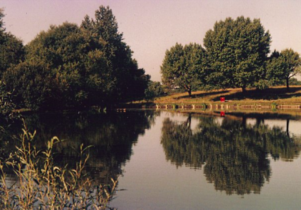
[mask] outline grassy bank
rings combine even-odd
[[[225,89],[206,91],[199,91],[193,92],[191,97],[189,97],[188,93],[180,93],[162,97],[154,99],[154,104],[174,104],[184,104],[215,103],[220,103],[220,97],[225,97],[227,103],[231,103],[252,104],[256,103],[267,104],[273,103],[282,104],[301,104],[301,86],[292,86],[288,92],[285,86],[280,86],[278,87],[274,87],[263,90],[249,89],[243,94],[240,88]]]
[[[183,112],[188,111],[199,112],[211,110],[214,111],[219,111],[224,110],[228,112],[268,112],[272,111],[283,112],[297,112],[300,116],[301,104],[301,86],[291,86],[289,91],[283,86],[279,86],[263,90],[249,89],[243,94],[240,88],[223,89],[207,91],[197,91],[193,92],[191,97],[186,93],[178,93],[156,98],[151,101],[137,101],[126,105],[127,108],[139,108],[143,107],[145,108],[168,109],[175,109]],[[224,102],[219,99],[222,97],[226,98]]]

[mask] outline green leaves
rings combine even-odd
[[[209,61],[209,69],[211,69],[209,80],[209,84],[216,84],[217,87],[240,87],[244,89],[247,87],[254,87],[254,83],[260,80],[264,75],[264,69],[261,68],[266,60],[269,52],[270,40],[271,38],[269,32],[265,32],[263,27],[261,24],[259,19],[254,19],[252,22],[249,18],[239,17],[235,20],[228,18],[224,21],[217,22],[214,27],[214,29],[207,32],[204,39],[204,43]]]
[[[161,82],[156,82],[150,81],[148,84],[148,86],[146,90],[145,91],[145,98],[148,100],[150,100],[156,97],[157,97],[161,96],[165,94],[164,90],[161,84],[159,83]]]
[[[265,87],[266,81],[263,79],[266,75],[265,64],[269,50],[271,37],[268,31],[266,33],[259,19],[250,20],[249,18],[239,17],[235,20],[228,18],[224,21],[216,22],[212,30],[207,31],[204,40],[205,49],[202,48],[201,45],[191,44],[184,47],[178,43],[166,52],[165,58],[161,67],[162,77],[163,84],[170,88],[181,88],[191,94],[191,90],[198,88],[206,89],[211,88],[229,88],[240,87],[243,91],[248,87],[254,87],[261,88]]]
[[[166,51],[165,56],[163,63],[161,67],[162,79],[163,84],[167,86],[168,88],[173,89],[179,87],[188,92],[190,96],[193,89],[201,88],[202,84],[201,82],[204,75],[205,70],[204,65],[205,67],[205,51],[201,45],[195,44],[190,44],[183,47],[181,44],[176,43],[171,49]]]
[[[5,82],[9,85],[7,90],[15,93],[14,101],[22,108],[26,107],[35,110],[41,110],[87,107],[95,105],[100,106],[106,106],[109,104],[118,103],[125,100],[144,96],[144,92],[150,77],[146,75],[143,69],[139,69],[137,63],[132,57],[132,51],[122,40],[122,33],[118,32],[118,25],[112,11],[109,7],[100,6],[95,13],[95,20],[86,16],[80,27],[75,24],[66,22],[58,26],[51,25],[49,30],[41,32],[37,37],[26,46],[26,52],[25,61],[21,62],[5,62],[6,68],[10,67],[5,73],[3,77]],[[8,49],[3,54],[8,55]],[[0,60],[0,77],[1,75],[1,62]],[[10,44],[16,49],[16,45]]]
[[[284,80],[285,81],[287,86],[287,89],[289,89],[289,79],[296,75],[296,74],[300,73],[301,58],[300,58],[299,54],[291,49],[286,49],[280,52],[274,51],[270,58],[270,59],[267,63],[267,77],[271,82],[272,85],[282,84]]]
[[[3,9],[0,9],[0,80],[2,75],[9,67],[18,63],[23,59],[24,55],[24,48],[21,40],[18,39],[13,35],[9,33],[5,32],[5,28],[3,26],[3,18],[4,16]]]
[[[13,113],[12,113],[15,108],[15,104],[12,101],[11,93],[6,91],[6,84],[2,81],[0,79],[0,116],[11,117]]]

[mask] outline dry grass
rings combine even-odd
[[[37,150],[33,143],[35,135],[27,131],[26,126],[20,136],[21,146],[16,148],[16,151],[12,152],[7,160],[0,160],[0,209],[52,209],[56,210],[63,209],[94,209],[98,210],[111,209],[107,205],[112,198],[118,181],[112,180],[111,186],[103,185],[94,186],[92,179],[91,181],[83,171],[89,156],[86,152],[88,147],[81,146],[79,153],[81,158],[79,162],[76,162],[76,167],[68,170],[67,166],[61,167],[57,166],[53,160],[53,146],[61,141],[55,136],[47,143],[47,149],[40,151]],[[5,168],[9,168],[13,170],[14,174],[17,179],[11,183],[7,176]]]
[[[289,91],[286,90],[286,87],[282,86],[277,87],[273,87],[265,90],[261,90],[249,89],[243,94],[240,88],[236,88],[220,90],[204,91],[197,91],[192,93],[192,97],[189,97],[187,93],[183,93],[175,94],[154,99],[154,103],[167,103],[183,104],[202,103],[219,102],[221,96],[225,97],[227,102],[240,103],[272,103],[274,102],[278,104],[284,103],[289,104],[301,104],[301,86],[291,86]]]

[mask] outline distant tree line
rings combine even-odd
[[[123,40],[123,34],[119,32],[117,22],[110,8],[101,6],[95,13],[95,18],[85,17],[80,26],[66,22],[58,26],[51,25],[49,30],[40,32],[29,44],[23,46],[22,41],[5,31],[3,20],[3,10],[0,10],[0,62],[1,94],[10,95],[10,99],[20,108],[30,108],[35,110],[46,109],[79,108],[92,106],[94,105],[101,106],[105,106],[139,98],[144,97],[144,93],[148,86],[150,81],[150,76],[145,74],[144,70],[138,67],[136,60],[132,58],[132,52],[130,48]]]
[[[170,89],[179,88],[185,91],[190,95],[192,90],[202,89],[223,88],[242,88],[243,93],[248,88],[252,88],[263,89],[273,85],[285,84],[289,90],[289,83],[291,78],[300,72],[300,68],[301,60],[299,54],[291,49],[286,49],[280,52],[275,51],[269,56],[270,50],[271,36],[269,31],[265,31],[259,19],[250,20],[249,18],[239,17],[235,20],[228,18],[224,21],[220,21],[215,23],[214,27],[207,32],[204,39],[204,48],[199,44],[189,44],[184,46],[178,43],[166,51],[165,57],[161,67],[162,81],[165,86]]]

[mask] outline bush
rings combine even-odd
[[[145,97],[147,100],[151,100],[156,97],[158,97],[164,95],[165,95],[164,89],[163,88],[161,84],[159,83],[161,82],[156,82],[150,81],[148,84],[148,86],[146,90],[145,91]]]
[[[11,97],[11,93],[6,91],[5,89],[6,85],[0,79],[0,116],[10,117],[12,116],[12,112],[15,107],[15,104],[12,102]]]

